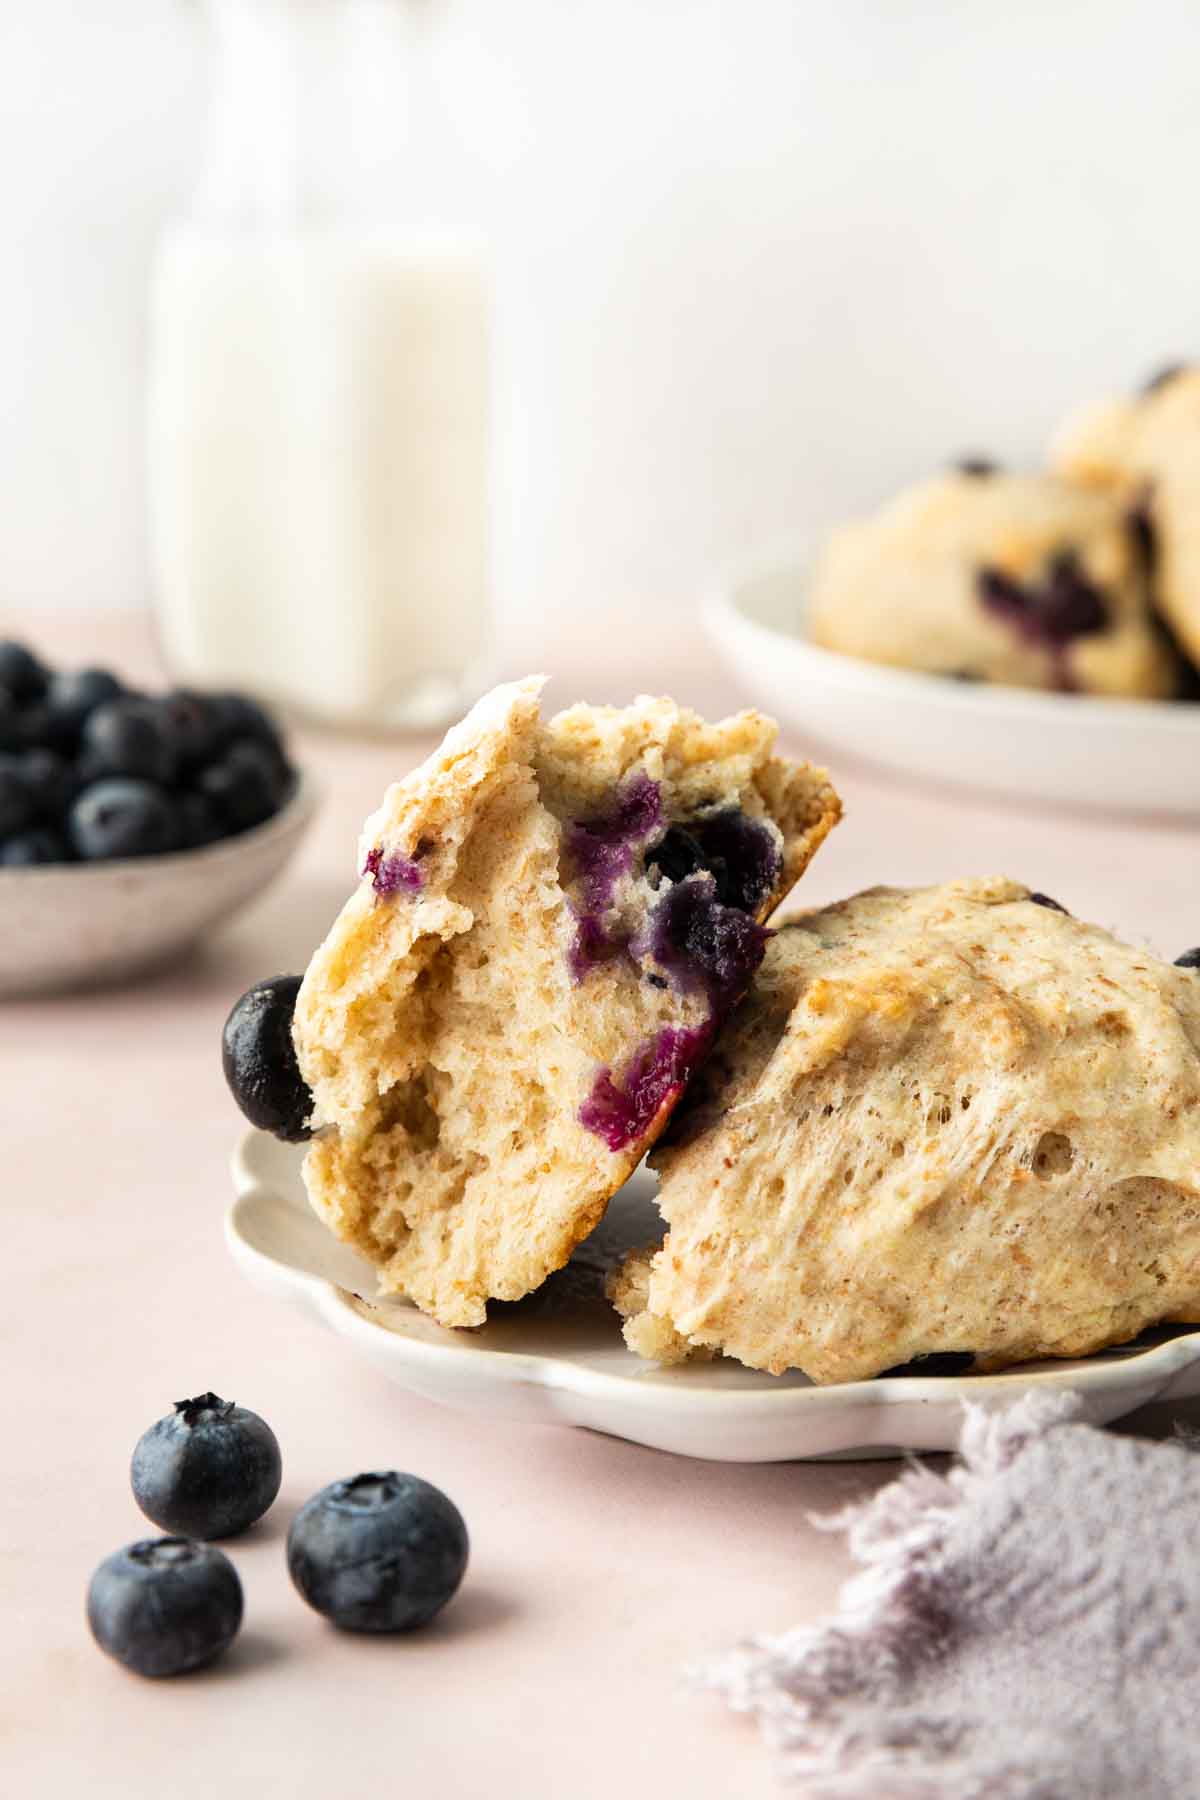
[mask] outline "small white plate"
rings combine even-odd
[[[788,725],[839,751],[883,765],[892,771],[1032,801],[1186,816],[1200,816],[1200,703],[1113,700],[969,683],[886,667],[819,648],[803,635],[809,558],[802,545],[791,545],[740,569],[718,583],[705,606],[709,631],[753,699]]]
[[[403,1387],[437,1402],[496,1418],[586,1427],[662,1450],[710,1460],[752,1462],[955,1447],[965,1399],[1001,1406],[1031,1387],[1080,1393],[1088,1419],[1104,1423],[1152,1401],[1200,1392],[1200,1331],[1162,1333],[1136,1347],[1075,1362],[1036,1364],[1000,1376],[895,1376],[835,1387],[815,1388],[800,1374],[772,1378],[725,1359],[672,1369],[645,1363],[624,1348],[616,1316],[601,1295],[601,1274],[621,1249],[654,1237],[653,1179],[640,1172],[615,1199],[601,1228],[537,1294],[514,1306],[494,1307],[487,1326],[468,1331],[445,1330],[404,1300],[375,1298],[373,1272],[365,1262],[330,1235],[309,1208],[300,1173],[301,1151],[252,1131],[241,1141],[232,1166],[237,1196],[226,1215],[227,1242],[240,1270],[263,1292],[298,1304]]]
[[[293,855],[316,809],[317,797],[311,778],[302,775],[291,798],[275,816],[251,830],[203,848],[166,855],[100,862],[0,869],[0,1000],[116,983],[154,969],[174,959],[204,933],[259,896]]]

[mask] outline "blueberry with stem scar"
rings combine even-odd
[[[428,1623],[454,1595],[462,1580],[469,1554],[468,1534],[460,1513],[444,1493],[414,1475],[388,1470],[334,1482],[312,1497],[296,1516],[289,1532],[287,1550],[289,1574],[305,1602],[342,1629],[375,1633],[407,1632]]]
[[[113,1553],[95,1571],[88,1590],[87,1619],[95,1642],[109,1655],[137,1674],[156,1678],[177,1675],[208,1664],[229,1646],[240,1627],[243,1610],[242,1586],[230,1560],[215,1547],[175,1537],[139,1541]]]
[[[148,1428],[136,1444],[130,1468],[134,1497],[144,1514],[163,1529],[176,1535],[207,1540],[232,1536],[245,1530],[265,1514],[279,1493],[282,1455],[273,1431],[258,1414],[208,1393],[175,1403],[174,1410]]]

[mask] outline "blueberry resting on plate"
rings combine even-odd
[[[289,1532],[287,1550],[289,1574],[306,1603],[343,1629],[379,1633],[401,1632],[418,1628],[432,1619],[458,1590],[467,1564],[469,1548],[466,1526],[457,1508],[439,1489],[411,1474],[392,1471],[364,1474],[329,1485],[309,1500],[297,1515]]]
[[[1200,947],[1188,949],[1175,959],[1175,965],[1187,969],[1200,969]]]
[[[88,1590],[87,1617],[94,1639],[105,1652],[138,1674],[157,1678],[179,1674],[209,1663],[231,1644],[240,1626],[243,1612],[242,1586],[231,1561],[217,1548],[173,1536],[136,1542],[110,1555],[95,1571]]]
[[[288,1142],[301,1142],[311,1136],[309,1122],[313,1109],[313,1097],[299,1069],[292,1034],[292,1021],[301,978],[291,974],[260,981],[244,993],[231,1009],[222,1032],[222,1062],[227,1083],[241,1111],[252,1124]]]
[[[237,1535],[261,1518],[277,1498],[282,1472],[280,1448],[272,1430],[258,1414],[208,1393],[175,1403],[174,1410],[146,1430],[135,1447],[130,1468],[134,1497],[143,1513],[163,1530],[185,1537],[207,1540]]]

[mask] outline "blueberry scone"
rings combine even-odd
[[[704,1346],[773,1373],[796,1367],[820,1384],[861,1379],[931,1353],[960,1353],[983,1370],[1035,1358],[1077,1356],[1128,1340],[1158,1321],[1200,1322],[1200,974],[1124,944],[1012,881],[970,880],[917,891],[877,888],[784,925],[772,938],[752,990],[729,1022],[652,1160],[661,1173],[660,1207],[669,1229],[660,1249],[635,1255],[609,1283],[632,1348],[666,1361]]]
[[[1091,407],[1061,427],[1051,452],[1057,466],[1072,478],[1114,497],[1128,508],[1142,532],[1153,564],[1156,598],[1166,620],[1191,660],[1200,664],[1200,368],[1181,366],[1162,371],[1137,395]]]
[[[1050,476],[1010,474],[975,461],[926,482],[899,496],[872,518],[834,532],[815,568],[808,614],[808,633],[818,645],[866,660],[963,679],[1115,696],[1160,697],[1175,692],[1180,672],[1151,615],[1142,534],[1119,499]]]
[[[626,710],[578,706],[542,722],[538,679],[498,688],[477,705],[426,764],[391,788],[363,832],[359,882],[301,981],[290,1028],[300,1076],[311,1094],[305,1180],[313,1206],[334,1232],[375,1264],[382,1291],[404,1293],[447,1326],[481,1324],[489,1297],[511,1301],[535,1289],[599,1221],[607,1201],[658,1135],[718,1025],[742,996],[764,953],[766,920],[839,816],[839,801],[822,772],[774,757],[775,724],[751,711],[712,725],[665,699],[641,698]]]

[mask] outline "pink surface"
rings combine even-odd
[[[681,1686],[681,1666],[753,1629],[781,1629],[828,1608],[845,1569],[841,1547],[808,1522],[890,1478],[889,1464],[738,1467],[688,1462],[577,1431],[507,1427],[410,1399],[297,1314],[268,1303],[237,1276],[221,1241],[229,1154],[239,1123],[219,1073],[218,1032],[229,1003],[256,977],[302,966],[352,880],[356,829],[384,786],[428,747],[360,745],[314,736],[301,753],[328,790],[324,812],[286,882],[175,971],[139,988],[5,1007],[1,1042],[7,1216],[4,1466],[0,1511],[0,1782],[13,1795],[334,1796],[357,1788],[454,1798],[491,1793],[540,1800],[643,1792],[703,1800],[774,1792],[770,1762],[750,1729]],[[147,1684],[111,1665],[90,1643],[82,1612],[89,1572],[109,1550],[146,1532],[128,1489],[127,1462],[138,1433],[176,1398],[209,1387],[262,1411],[284,1447],[284,1489],[269,1519],[230,1548],[246,1586],[246,1625],[236,1649],[213,1670],[172,1683]],[[878,881],[931,881],[962,873],[1009,872],[1170,955],[1200,939],[1193,829],[1039,814],[894,786],[861,771],[836,770],[849,813],[803,886],[811,903]],[[338,1634],[306,1611],[289,1586],[282,1553],[288,1520],[301,1501],[331,1478],[393,1464],[442,1484],[466,1514],[474,1549],[464,1591],[436,1626],[413,1639],[367,1640]],[[142,627],[132,619],[39,622],[38,641],[66,662],[111,659],[151,674]],[[595,699],[666,687],[713,711],[740,703],[715,669],[697,659],[680,671],[596,672],[579,686]]]

